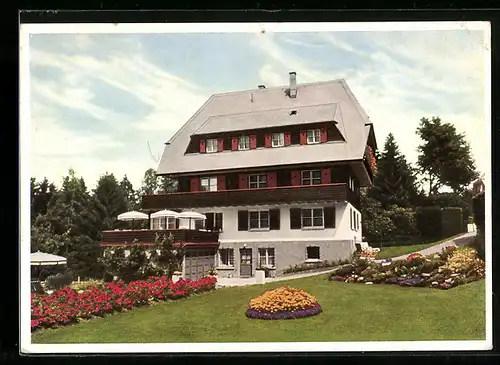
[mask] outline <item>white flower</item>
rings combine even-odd
[[[369,285],[374,283],[372,282],[367,282],[364,284],[368,284]]]
[[[436,285],[440,284],[436,281],[435,281],[430,284],[432,285]]]
[[[431,276],[430,275],[429,273],[423,273],[420,275],[427,277]]]
[[[450,283],[452,282],[452,278],[448,278],[450,279],[446,279],[445,282]]]

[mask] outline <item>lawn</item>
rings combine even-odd
[[[390,285],[376,285],[350,284],[326,281],[326,274],[311,277],[253,286],[226,288],[176,301],[163,302],[152,307],[145,307],[76,325],[33,333],[33,343],[140,343],[183,342],[278,342],[353,341],[436,340],[480,340],[485,338],[485,289],[484,280],[457,287],[446,291],[428,288],[406,288]],[[271,321],[248,319],[244,314],[250,299],[266,291],[283,285],[288,285],[305,290],[318,298],[324,312],[316,316],[293,320]]]
[[[381,248],[380,252],[377,254],[376,258],[379,259],[390,258],[399,256],[409,254],[420,251],[427,248],[440,244],[444,242],[463,235],[461,232],[460,234],[440,240],[439,241],[423,243],[414,245],[393,246],[391,247]]]

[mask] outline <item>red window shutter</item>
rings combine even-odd
[[[248,175],[246,174],[239,174],[239,189],[247,189],[248,187]]]
[[[232,148],[230,148],[234,151],[237,151],[238,149],[238,137],[232,137]]]
[[[217,190],[226,190],[226,176],[224,175],[219,175],[217,179]]]
[[[257,140],[256,135],[252,135],[249,137],[250,143],[250,149],[256,149],[257,144]]]
[[[331,182],[331,170],[328,168],[322,170],[321,179],[322,184],[330,184]]]
[[[266,134],[265,137],[265,147],[267,148],[272,147],[272,135],[268,134]]]
[[[322,127],[321,130],[321,143],[326,143],[327,141],[327,129],[326,127]]]
[[[206,144],[205,140],[200,140],[200,153],[205,153],[206,151]]]
[[[199,191],[200,191],[200,179],[198,178],[191,178],[191,187],[190,191],[194,192]]]
[[[285,132],[284,135],[284,145],[286,146],[290,146],[291,144],[291,136],[290,132]]]
[[[301,185],[300,172],[301,171],[293,171],[291,175],[291,185],[293,186],[297,186]]]
[[[276,187],[277,185],[277,172],[268,172],[267,175],[267,183],[268,187]]]
[[[219,138],[218,141],[218,152],[223,152],[224,148],[224,142],[223,138]]]
[[[301,130],[300,133],[300,144],[303,145],[307,144],[307,132],[305,130]]]

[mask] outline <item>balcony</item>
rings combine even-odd
[[[143,229],[145,230],[111,230],[103,231],[102,234],[101,246],[116,245],[132,244],[135,239],[146,245],[155,243],[154,242],[156,234],[162,235],[166,234],[167,236],[171,233],[174,238],[174,243],[180,243],[189,245],[218,244],[219,234],[220,233],[216,232],[184,229],[156,230]]]
[[[276,187],[270,188],[242,189],[228,190],[208,192],[192,192],[174,193],[159,195],[145,195],[142,199],[142,209],[146,211],[151,211],[165,209],[178,209],[204,207],[212,207],[250,205],[275,204],[286,203],[286,204],[306,202],[327,201],[345,201],[354,198],[344,182],[335,184],[328,184],[297,186]]]

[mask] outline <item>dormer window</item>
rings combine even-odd
[[[206,153],[214,153],[218,151],[218,140],[216,139],[207,139],[206,142]]]
[[[239,139],[238,150],[249,150],[250,148],[250,140],[249,136],[240,136]]]
[[[292,110],[290,113],[290,115],[296,115],[297,113],[297,111],[296,110]]]
[[[308,130],[307,133],[307,144],[316,144],[321,142],[321,130],[319,129],[315,129],[311,130]]]
[[[272,138],[272,147],[280,147],[284,146],[284,133],[273,133]]]

